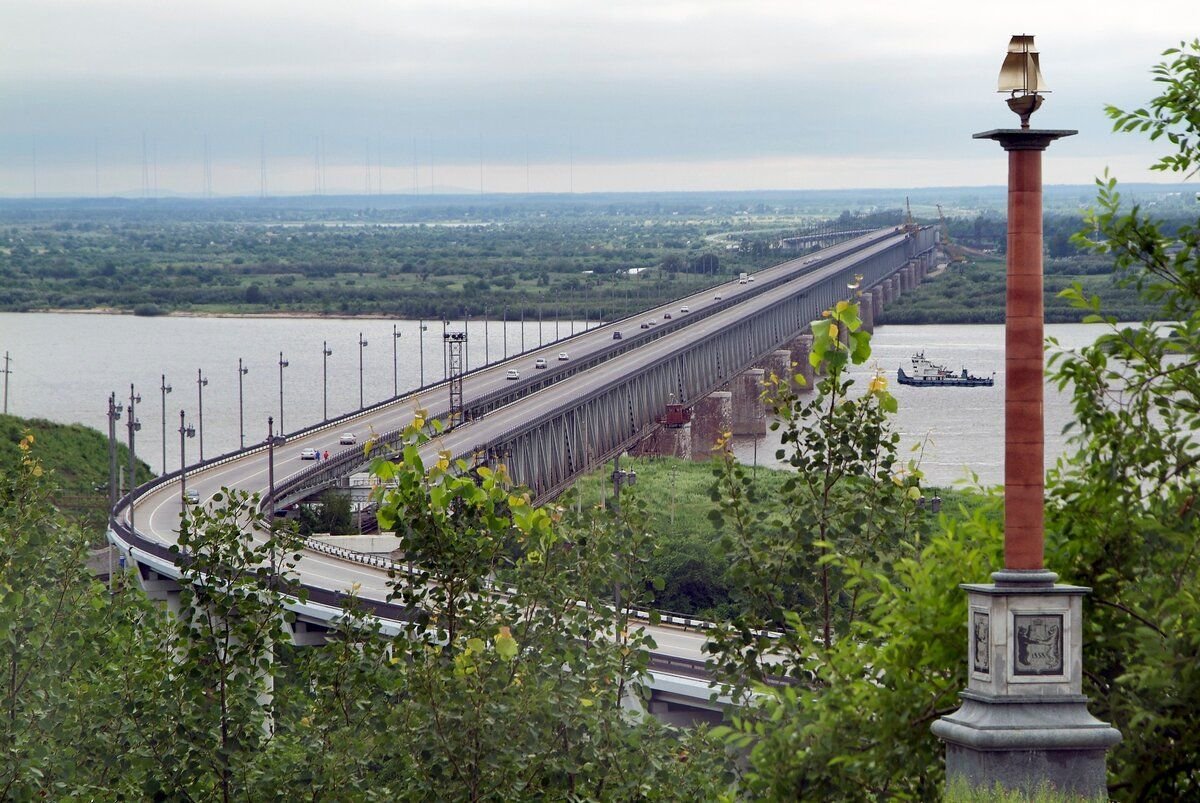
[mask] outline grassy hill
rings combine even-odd
[[[63,425],[40,419],[26,419],[0,414],[0,473],[8,474],[18,465],[20,454],[17,444],[27,432],[34,437],[33,453],[48,473],[56,506],[99,539],[105,527],[109,462],[107,436],[82,425]],[[139,461],[137,469],[139,483],[154,477],[146,463]],[[127,467],[129,455],[126,447],[119,446],[119,464]]]

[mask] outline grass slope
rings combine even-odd
[[[20,454],[17,444],[28,433],[34,436],[33,454],[50,476],[56,506],[90,532],[98,535],[103,532],[106,523],[107,491],[109,463],[107,437],[100,432],[78,424],[64,425],[40,419],[27,419],[0,414],[0,473],[8,474],[19,464]],[[137,469],[139,484],[155,476],[144,462],[139,461]],[[129,455],[126,447],[119,446],[119,465],[127,466]]]

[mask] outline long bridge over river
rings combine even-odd
[[[285,443],[275,447],[273,472],[265,444],[221,456],[187,468],[186,486],[206,501],[222,486],[260,493],[269,509],[288,506],[344,481],[367,464],[362,447],[338,444],[341,432],[373,433],[379,450],[395,443],[418,407],[457,424],[425,446],[430,457],[441,450],[474,463],[504,462],[515,481],[530,487],[538,500],[549,500],[585,471],[653,436],[669,402],[694,409],[693,436],[704,451],[711,447],[714,433],[749,417],[741,407],[756,404],[762,368],[807,363],[808,326],[825,309],[849,295],[848,284],[860,285],[864,321],[869,323],[884,305],[919,282],[933,263],[936,234],[932,228],[900,227],[871,232],[757,273],[599,327],[360,411],[289,434]],[[389,559],[310,539],[296,570],[309,599],[289,604],[297,615],[292,636],[298,644],[318,645],[342,613],[341,604],[353,586],[363,605],[394,633],[405,616],[402,608],[387,602]],[[135,489],[115,506],[108,535],[151,596],[177,605],[180,571],[169,548],[176,538],[182,505],[180,472],[169,473]],[[657,644],[651,658],[652,711],[665,719],[687,720],[704,711],[716,712],[704,666],[704,623],[664,616],[663,624],[648,628]],[[303,448],[330,452],[331,459],[314,463],[298,459]],[[274,474],[274,498],[268,498],[269,474]]]

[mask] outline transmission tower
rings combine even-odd
[[[449,392],[449,421],[451,427],[465,422],[465,411],[463,405],[464,350],[467,340],[467,332],[447,331],[444,335],[444,339],[448,366]]]

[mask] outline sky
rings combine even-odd
[[[994,89],[1010,35],[1035,34],[1049,94],[1034,127],[1079,129],[1080,135],[1054,144],[1044,161],[1047,184],[1087,184],[1108,167],[1123,181],[1166,181],[1169,177],[1146,169],[1164,150],[1135,135],[1112,133],[1104,104],[1136,108],[1157,94],[1150,71],[1163,50],[1200,35],[1200,4],[1193,0],[1008,0],[1002,3],[929,0],[530,0],[495,2],[476,0],[4,0],[0,5],[0,197],[72,195],[278,195],[322,193],[563,192],[872,188],[997,185],[1005,182],[1005,159],[996,143],[971,140],[973,132],[1019,124]]]

